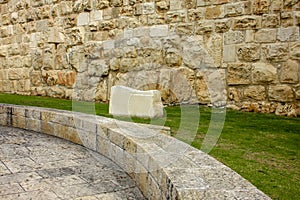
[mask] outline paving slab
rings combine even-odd
[[[18,199],[27,200],[57,199],[61,200],[74,199],[78,200],[82,199],[99,200],[99,199],[112,200],[124,199],[133,200],[141,200],[145,199],[142,194],[128,174],[117,165],[105,157],[84,147],[59,138],[30,131],[26,131],[21,129],[0,126],[0,200]]]

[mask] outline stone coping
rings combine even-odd
[[[140,124],[125,122],[107,118],[75,112],[58,110],[45,108],[21,106],[5,104],[0,104],[0,125],[6,126],[10,126],[56,136],[82,145],[107,157],[117,164],[129,174],[147,199],[162,200],[173,199],[181,199],[185,200],[194,199],[271,199],[238,174],[210,156],[166,134],[169,130],[169,128],[149,125],[145,126]]]

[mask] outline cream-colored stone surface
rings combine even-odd
[[[110,96],[109,113],[115,116],[125,116],[136,117],[155,118],[164,116],[163,110],[163,106],[161,100],[161,96],[159,91],[152,90],[148,91],[141,91],[130,88],[123,86],[115,86],[111,88]]]

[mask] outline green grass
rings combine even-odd
[[[268,195],[273,199],[299,199],[300,185],[300,118],[279,117],[272,114],[265,114],[249,113],[227,110],[225,123],[220,137],[216,145],[209,154],[236,171]],[[165,125],[171,127],[172,135],[176,137],[176,133],[180,126],[179,124],[183,123],[184,131],[191,132],[196,128],[192,121],[197,120],[198,109],[194,106],[177,107],[165,107],[166,119],[160,119],[151,121],[151,123]],[[4,94],[0,94],[0,103],[7,103],[34,106],[47,107],[68,110],[72,110],[72,101],[42,97],[23,96]],[[205,107],[200,107],[200,120],[198,124],[198,129],[194,139],[190,145],[200,149],[211,121],[212,113],[212,109]],[[112,117],[108,112],[108,104],[96,104],[95,105],[96,114],[108,117]],[[86,108],[93,108],[94,104],[83,102],[76,103],[78,111],[93,113],[93,109]],[[132,118],[134,122],[149,123],[150,119],[144,119]],[[181,120],[182,116],[181,111],[183,108],[189,115],[185,120]],[[123,120],[131,120],[128,118],[120,118]],[[218,116],[219,114],[213,115]]]

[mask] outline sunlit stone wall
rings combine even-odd
[[[161,90],[163,102],[167,104],[182,103],[192,103],[211,104],[249,111],[264,112],[274,112],[278,114],[295,116],[300,113],[300,91],[299,76],[300,42],[299,38],[300,4],[299,0],[152,0],[33,0],[0,0],[0,91],[10,93],[90,100],[105,102],[109,100],[111,85],[123,85],[143,90],[156,89]]]

